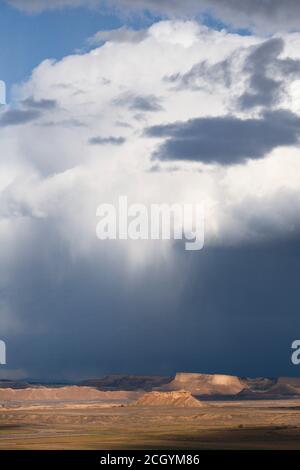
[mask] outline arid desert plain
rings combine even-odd
[[[102,450],[127,449],[300,449],[300,379],[290,378],[268,379],[264,378],[252,379],[221,375],[193,374],[180,373],[173,377],[144,377],[115,375],[74,385],[47,385],[5,381],[0,381],[0,449],[97,449]]]

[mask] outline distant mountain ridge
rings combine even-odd
[[[177,390],[184,389],[190,391],[195,397],[211,399],[217,398],[254,399],[280,399],[292,397],[300,397],[300,378],[283,377],[275,378],[263,378],[265,377],[253,378],[242,377],[220,374],[201,374],[177,373],[173,380],[163,387],[166,390]]]
[[[150,391],[156,388],[161,387],[167,384],[173,380],[173,377],[163,376],[144,376],[132,375],[112,374],[99,379],[93,379],[82,381],[80,385],[98,388],[100,390],[125,390],[129,391],[134,390],[139,390]]]
[[[97,402],[122,403],[132,401],[138,399],[140,395],[140,392],[130,391],[101,391],[91,387],[82,387],[74,385],[72,386],[52,387],[40,386],[15,389],[7,388],[0,389],[0,402],[49,402],[57,401],[68,402],[94,401]]]
[[[0,380],[0,399],[6,400],[8,395],[14,396],[18,395],[13,391],[22,390],[29,390],[27,394],[18,394],[22,396],[40,397],[47,396],[59,397],[64,395],[63,389],[68,390],[68,396],[80,396],[85,400],[85,396],[98,396],[91,391],[100,392],[175,392],[183,390],[198,398],[211,400],[216,399],[235,399],[239,400],[264,399],[281,399],[293,397],[300,397],[300,377],[258,378],[251,378],[220,374],[185,373],[181,372],[172,377],[158,376],[146,376],[118,374],[109,375],[98,379],[92,379],[69,385],[31,383],[27,381]]]

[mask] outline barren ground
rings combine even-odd
[[[292,400],[221,402],[204,402],[203,407],[193,408],[152,408],[125,406],[95,403],[42,403],[32,402],[27,404],[9,403],[0,409],[0,449],[102,449],[106,450],[119,449],[280,449],[300,449],[300,400]]]

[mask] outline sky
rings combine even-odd
[[[210,0],[141,0],[106,1],[96,0],[4,0],[0,7],[0,77],[7,85],[7,105],[0,107],[0,338],[7,344],[7,365],[0,367],[0,377],[68,381],[114,373],[173,375],[178,371],[231,374],[245,376],[298,376],[298,368],[291,363],[291,343],[299,338],[300,210],[300,34],[298,23],[300,6],[297,0]],[[96,238],[97,208],[101,203],[117,203],[119,196],[125,194],[132,203],[205,204],[205,242],[203,250],[187,252],[181,242],[169,240],[100,240]]]

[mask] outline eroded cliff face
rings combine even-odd
[[[227,375],[215,374],[185,373],[177,373],[174,379],[163,388],[166,390],[178,390],[183,389],[189,391],[194,395],[235,395],[244,389],[246,385],[239,377]]]
[[[29,387],[25,389],[14,389],[10,388],[0,389],[0,401],[4,402],[11,401],[19,402],[36,401],[91,401],[117,403],[129,402],[135,400],[140,396],[140,392],[116,391],[100,391],[94,388],[90,387],[69,386],[63,387],[49,387],[40,386],[38,387]]]
[[[271,378],[250,378],[219,374],[183,373],[178,373],[173,377],[147,376],[113,375],[98,379],[88,380],[79,384],[65,386],[36,384],[21,381],[17,382],[5,381],[0,382],[0,401],[53,401],[57,400],[66,401],[70,400],[89,401],[131,402],[137,399],[145,392],[185,392],[195,397],[210,399],[234,398],[239,399],[276,399],[294,397],[300,397],[300,378],[287,377]]]
[[[179,391],[163,392],[155,391],[146,393],[134,403],[134,406],[147,407],[175,407],[179,408],[192,407],[199,407],[203,406],[201,402],[197,399],[189,392],[184,390]]]

